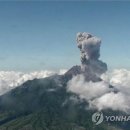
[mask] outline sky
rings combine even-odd
[[[60,1],[51,1],[47,2],[43,1],[35,2],[37,1],[29,2],[13,2],[9,1],[3,2],[1,0],[0,5],[0,71],[23,71],[46,70],[46,69],[53,70],[58,70],[62,68],[68,69],[75,65],[80,65],[80,53],[76,45],[76,36],[77,32],[88,32],[94,34],[102,39],[101,54],[100,59],[107,63],[109,68],[123,68],[130,69],[130,2],[89,2]]]

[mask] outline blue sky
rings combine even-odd
[[[63,68],[69,68],[76,64],[80,64],[80,53],[76,45],[76,40],[75,40],[77,32],[89,32],[101,38],[102,39],[101,54],[101,59],[107,63],[109,68],[125,68],[130,69],[130,2],[53,2],[0,2],[0,70],[6,70],[25,71],[42,70],[46,69],[57,70]]]

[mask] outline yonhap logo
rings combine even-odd
[[[96,126],[97,125],[98,125],[102,123],[103,121],[108,122],[128,122],[129,121],[130,123],[130,115],[111,115],[107,116],[109,115],[105,116],[104,115],[102,112],[97,112],[93,114],[92,117],[92,122],[94,122]]]
[[[97,112],[92,115],[92,121],[96,124],[94,125],[98,125],[102,123],[104,119],[103,113],[101,112]]]

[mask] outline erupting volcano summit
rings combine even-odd
[[[78,34],[77,32],[76,42],[77,40],[77,45],[80,50],[81,54],[81,66],[75,66],[70,69],[67,73],[68,74],[72,76],[75,75],[79,74],[83,74],[86,80],[88,81],[92,81],[97,82],[95,81],[100,81],[100,75],[106,72],[107,70],[107,64],[103,62],[100,59],[99,61],[100,53],[101,39],[100,39],[97,37],[92,35],[92,34],[84,32],[83,33],[79,32]]]

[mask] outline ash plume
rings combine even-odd
[[[81,71],[85,76],[86,80],[98,81],[101,74],[105,73],[107,71],[107,67],[106,63],[105,63],[100,60],[99,61],[100,53],[101,39],[100,39],[97,37],[92,35],[92,34],[84,32],[82,34],[81,32],[77,34],[77,39],[76,37],[77,43],[77,45],[80,50],[81,54]]]
[[[100,50],[101,40],[98,38],[89,33],[84,32],[82,33],[78,33],[77,36],[77,40],[78,48],[80,49],[81,53],[81,61],[82,63],[86,62],[86,61],[91,59],[96,60],[100,57]]]

